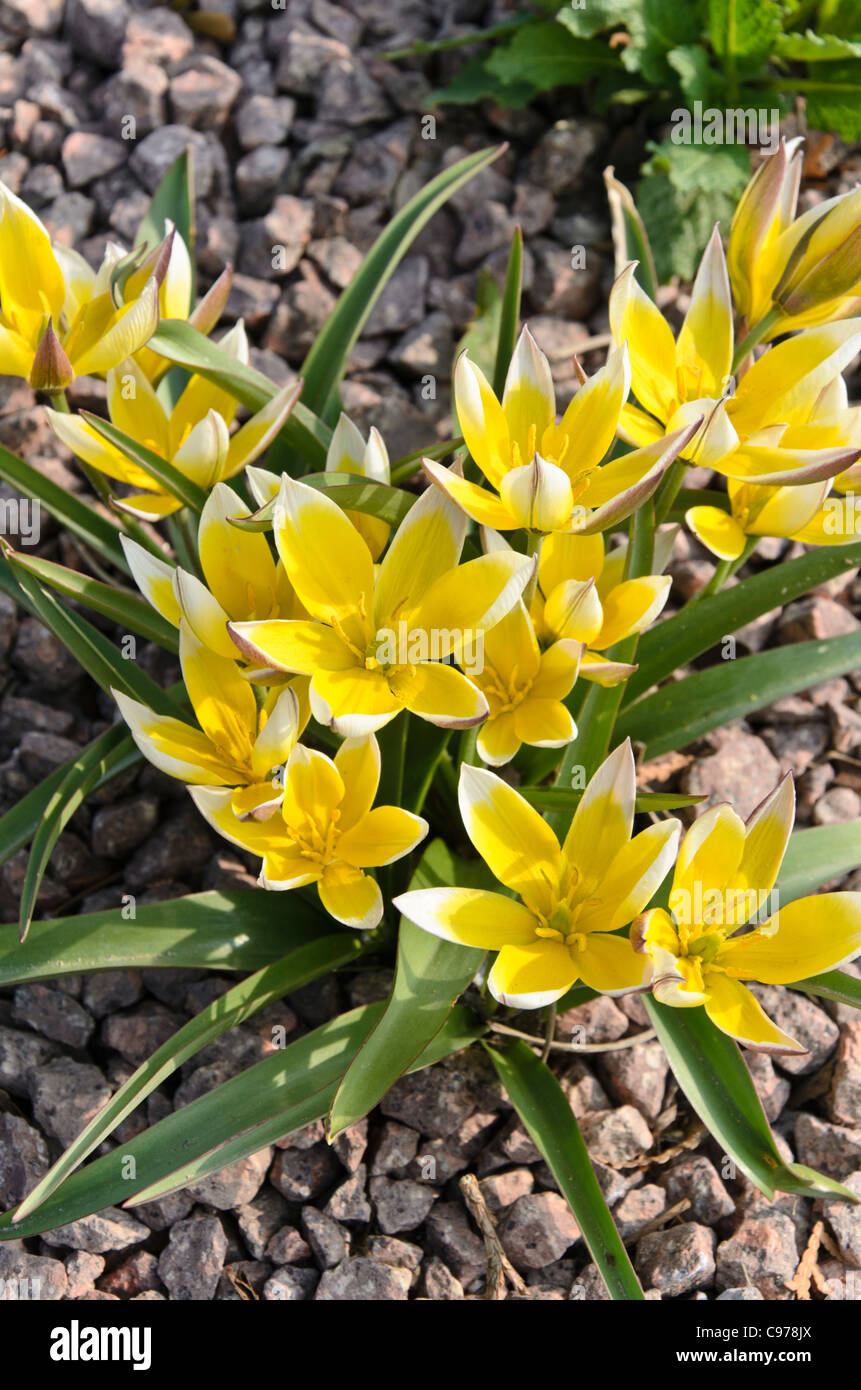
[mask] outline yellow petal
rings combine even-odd
[[[283,427],[298,399],[302,388],[302,382],[291,382],[274,395],[267,404],[242,425],[230,439],[223,473],[224,477],[233,477],[247,465],[253,463],[269,446]]]
[[[46,406],[45,413],[51,428],[64,445],[79,458],[106,475],[135,487],[147,488],[152,486],[152,480],[146,472],[129,460],[114,446],[104,439],[86,422],[78,416],[61,413]]]
[[[861,344],[861,320],[855,318],[807,330],[771,348],[759,358],[740,380],[732,408],[732,422],[739,434],[744,437],[767,423],[777,423],[791,419],[800,402],[805,403],[822,389],[853,360]]]
[[[180,622],[180,655],[183,677],[194,711],[204,731],[218,750],[222,752],[226,761],[250,769],[251,749],[257,733],[257,709],[253,690],[240,674],[235,661],[229,661],[217,655],[198,640],[188,624]]]
[[[458,657],[460,646],[457,635],[486,631],[503,618],[518,601],[534,568],[534,560],[514,552],[497,551],[470,561],[449,571],[437,580],[417,604],[411,616],[414,627],[443,636],[452,632],[450,650]],[[446,654],[444,642],[440,649],[442,656]]]
[[[324,840],[344,796],[344,785],[340,773],[331,758],[321,752],[297,744],[292,750],[285,769],[282,811],[283,819],[289,830],[305,840],[311,832],[308,827],[315,828]]]
[[[318,883],[318,890],[321,902],[328,913],[338,921],[357,930],[370,930],[377,926],[383,916],[383,900],[379,886],[373,878],[350,865],[339,863],[327,865]]]
[[[180,448],[176,452],[172,461],[179,472],[205,490],[213,486],[223,475],[229,440],[227,428],[221,416],[216,411],[209,411],[207,415],[195,425]]]
[[[710,890],[722,891],[736,877],[743,853],[745,830],[743,821],[728,805],[722,804],[712,808],[699,817],[688,830],[681,845],[675,872],[669,906],[678,920],[690,925],[692,921],[692,906],[696,899],[697,883],[701,891]]]
[[[392,626],[400,617],[405,617],[438,578],[457,565],[465,536],[467,523],[462,513],[439,488],[431,487],[414,503],[396,531],[377,577],[375,591],[374,620],[377,628]]]
[[[484,763],[495,767],[502,766],[511,761],[520,749],[522,741],[516,731],[514,711],[506,711],[495,716],[489,716],[479,729],[476,746],[480,757]]]
[[[261,622],[231,623],[228,630],[237,648],[247,659],[277,669],[311,675],[323,671],[345,671],[358,669],[355,656],[326,624],[309,621],[272,619]]]
[[[547,537],[541,549],[538,573],[540,587],[546,596],[558,585],[568,580],[583,582],[600,577],[604,566],[604,541],[602,535],[584,536],[557,533]]]
[[[829,489],[829,481],[779,487],[765,494],[766,499],[761,508],[753,509],[753,514],[747,524],[749,534],[782,537],[793,537],[801,532],[813,521],[826,499]],[[848,533],[853,536],[857,533],[853,530]]]
[[[181,610],[174,592],[173,581],[176,567],[154,555],[130,537],[121,534],[120,539],[126,559],[136,584],[143,595],[157,611],[173,626],[179,627]]]
[[[583,654],[581,660],[579,674],[582,678],[596,683],[604,687],[612,687],[629,678],[637,669],[637,665],[610,661],[596,652],[588,651]]]
[[[229,842],[262,858],[271,851],[290,846],[280,816],[273,816],[260,822],[252,818],[240,820],[232,807],[233,793],[230,789],[203,786],[192,786],[190,793],[200,813],[211,827]]]
[[[529,696],[514,710],[514,727],[519,740],[531,746],[542,747],[561,747],[569,743],[576,735],[576,725],[566,706],[559,699],[534,698]]]
[[[517,447],[522,464],[528,464],[546,429],[555,420],[555,390],[548,360],[538,346],[528,328],[524,327],[517,342],[507,374],[502,402],[502,406],[512,447]]]
[[[160,715],[120,692],[112,691],[114,697],[140,751],[155,766],[168,775],[183,781],[203,783],[212,786],[235,785],[236,772],[228,765],[204,733],[177,719]]]
[[[542,653],[540,668],[532,683],[530,694],[532,698],[540,700],[562,700],[569,694],[578,675],[582,650],[581,644],[565,640],[561,640],[554,643]]]
[[[539,647],[531,621],[521,600],[506,615],[484,635],[484,660],[494,673],[508,679],[515,671],[519,685],[537,676],[541,662]]]
[[[708,971],[706,978],[705,1010],[710,1020],[721,1030],[753,1050],[769,1053],[802,1053],[807,1050],[781,1030],[764,1012],[752,993],[739,982],[715,971]]]
[[[578,970],[573,954],[566,946],[551,940],[543,940],[531,945],[505,945],[500,951],[488,977],[488,986],[494,998],[509,1008],[539,1008],[558,1000],[578,979]]]
[[[316,670],[312,678],[310,694],[313,715],[320,723],[327,724],[344,737],[362,737],[381,728],[397,715],[403,707],[402,701],[392,693],[388,683],[379,672],[353,666],[342,670]]]
[[[576,871],[581,885],[592,885],[598,882],[623,845],[630,839],[633,822],[636,787],[634,761],[630,741],[626,739],[601,765],[591,779],[575,811],[562,851],[568,869]]]
[[[196,576],[177,567],[173,576],[174,593],[181,613],[200,641],[224,659],[236,661],[240,654],[228,631],[228,615],[215,598]]]
[[[791,774],[786,774],[777,786],[753,812],[746,823],[744,847],[735,886],[743,890],[753,889],[764,894],[770,892],[776,881],[794,823],[795,813],[794,783]]]
[[[707,396],[719,397],[724,393],[730,376],[733,352],[733,313],[728,274],[718,227],[716,225],[698,268],[691,295],[691,302],[677,340],[677,363],[687,387],[686,399]]]
[[[563,416],[559,426],[557,438],[568,440],[564,454],[557,460],[572,480],[600,464],[612,445],[618,429],[622,409],[631,388],[631,371],[627,348],[624,343],[609,352],[606,364],[577,390]]]
[[[490,527],[496,530],[508,530],[516,528],[519,523],[496,494],[461,477],[450,469],[426,459],[423,463],[423,469],[432,482],[457,506],[464,515],[470,517],[480,525]]]
[[[625,581],[610,591],[604,602],[604,620],[600,633],[591,644],[600,651],[631,635],[641,632],[655,621],[663,609],[668,599],[672,580],[669,576],[652,575]]]
[[[535,942],[536,918],[522,903],[493,891],[454,887],[441,887],[404,893],[393,900],[393,906],[416,925],[444,940],[485,950],[498,950],[507,945],[528,945]]]
[[[171,449],[167,416],[159,399],[149,380],[134,359],[128,358],[106,373],[107,400],[110,418],[116,427],[139,443],[148,447],[165,459],[171,459]]]
[[[588,935],[584,944],[574,955],[580,977],[586,985],[602,993],[614,996],[648,988],[652,977],[652,968],[649,959],[635,952],[627,938],[599,933]]]
[[[364,541],[336,503],[319,491],[291,479],[285,473],[274,512],[274,527],[277,547],[289,578],[301,601],[313,616],[323,621],[340,623],[350,639],[361,644],[372,637],[370,618],[373,608],[374,575],[371,557]],[[320,563],[321,556],[326,556],[325,565]]]
[[[96,340],[89,343],[81,353],[72,358],[76,373],[80,375],[103,375],[106,371],[134,353],[148,341],[157,328],[159,319],[158,293],[155,279],[150,279],[138,299],[131,304],[120,309],[113,315],[109,326]]]
[[[544,611],[544,621],[551,631],[560,637],[588,645],[601,631],[604,620],[603,610],[593,580],[583,582],[570,580],[557,585],[548,595]]]
[[[631,262],[616,280],[611,292],[609,304],[611,329],[617,347],[627,342],[631,368],[633,393],[642,406],[659,420],[665,422],[676,398],[676,346],[671,329],[658,308],[641,288],[635,278],[636,262]]]
[[[355,423],[342,411],[333,432],[327,453],[325,465],[325,471],[340,471],[351,474],[361,474],[365,445],[364,439]]]
[[[393,695],[408,709],[419,717],[444,728],[465,728],[480,723],[488,714],[488,705],[484,696],[476,686],[452,666],[436,662],[419,664],[409,673],[406,667],[392,673],[389,683]]]
[[[469,359],[466,353],[462,353],[457,362],[454,375],[454,402],[460,429],[470,453],[479,467],[494,487],[498,487],[505,473],[511,465],[511,447],[508,426],[503,410],[484,374]]]
[[[379,746],[374,734],[365,737],[345,739],[336,753],[334,760],[345,786],[345,795],[340,807],[339,828],[345,832],[366,816],[373,804],[379,784],[381,763]]]
[[[738,558],[743,552],[746,541],[745,531],[736,519],[728,512],[714,506],[697,506],[686,510],[685,517],[687,524],[701,542],[720,559],[731,560]]]
[[[222,482],[218,482],[207,499],[200,516],[198,539],[201,566],[211,591],[231,618],[240,619],[269,616],[275,602],[276,568],[265,534],[243,530],[231,524],[230,518],[250,516],[248,508],[235,491]]]
[[[720,964],[741,978],[754,979],[773,984],[786,984],[834,969],[855,957],[861,950],[861,894],[852,892],[836,892],[804,898],[780,907],[778,913],[767,923],[746,936],[733,938],[724,945],[718,958]]]
[[[519,894],[532,909],[548,917],[551,913],[561,867],[561,851],[555,835],[536,810],[497,776],[487,771],[464,764],[461,768],[459,788],[459,804],[465,828],[475,848],[501,882]]]
[[[13,317],[35,327],[48,315],[59,321],[65,297],[65,287],[61,270],[53,253],[47,231],[32,210],[6,186],[0,182],[0,299],[6,319]]]
[[[338,844],[338,854],[348,863],[357,867],[380,867],[394,862],[412,851],[428,835],[428,823],[421,817],[396,806],[381,806],[372,810],[360,821],[341,835]]]
[[[567,527],[574,505],[574,499],[570,479],[565,471],[536,454],[531,464],[511,469],[500,483],[500,497],[509,514],[515,518],[517,524],[531,531],[547,534]]]
[[[251,763],[254,773],[263,779],[273,768],[285,764],[299,736],[299,701],[294,690],[287,685],[279,694],[271,711],[266,717],[253,745]]]

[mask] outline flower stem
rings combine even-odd
[[[775,305],[743,339],[737,347],[733,358],[731,370],[733,375],[737,372],[748,356],[753,350],[780,320],[783,316],[782,310]]]
[[[541,1056],[541,1062],[547,1062],[552,1048],[554,1044],[554,1039],[557,1010],[556,1001],[548,1006],[545,1024],[545,1035],[544,1044]]]

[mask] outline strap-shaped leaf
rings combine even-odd
[[[170,220],[189,249],[192,278],[192,299],[194,294],[195,258],[195,214],[193,160],[193,148],[189,145],[167,169],[154,193],[147,212],[139,225],[134,245],[139,246],[145,243],[151,252],[165,238],[165,220]]]
[[[119,525],[107,519],[92,506],[44,475],[32,466],[0,445],[0,477],[26,498],[38,500],[41,506],[66,529],[82,541],[104,560],[117,567],[121,573],[128,574],[128,566],[119,539]]]
[[[502,296],[496,355],[493,378],[493,389],[498,398],[502,399],[505,381],[518,336],[522,288],[522,261],[523,239],[520,226],[515,228],[507,266],[505,283]]]
[[[229,971],[254,971],[284,956],[285,948],[309,943],[331,928],[331,920],[310,900],[293,891],[285,904],[284,895],[249,889],[227,893],[208,891],[150,904],[136,905],[131,900],[122,907],[39,922],[24,945],[19,944],[17,925],[0,925],[0,987],[93,970],[186,966]]]
[[[241,363],[185,321],[162,320],[157,331],[148,342],[148,347],[162,356],[197,373],[230,393],[251,412],[257,412],[277,393],[278,387],[260,372]],[[310,468],[324,468],[331,430],[300,400],[294,407],[279,436],[300,455]]]
[[[615,727],[616,742],[627,736],[644,744],[647,760],[682,747],[722,724],[745,716],[781,698],[847,672],[861,664],[861,631],[820,641],[805,642],[718,664],[663,688],[631,705],[621,715]]]
[[[40,886],[58,838],[78,808],[94,786],[112,776],[125,760],[130,737],[122,724],[109,729],[105,745],[94,751],[93,745],[83,751],[68,767],[62,780],[44,808],[33,842],[21,894],[19,914],[20,941],[24,941],[33,916]]]
[[[329,1137],[334,1137],[373,1108],[443,1026],[460,994],[466,989],[485,955],[483,951],[446,942],[401,918],[395,979],[384,1011],[347,1071],[335,1096],[329,1116]],[[471,866],[459,863],[441,840],[434,841],[425,853],[410,883],[411,889],[445,886],[466,886]]]
[[[541,810],[575,810],[583,795],[583,791],[556,786],[546,787],[520,786],[518,790],[521,796],[531,804]],[[698,804],[706,798],[700,795],[688,795],[674,792],[662,793],[639,792],[636,797],[635,809],[638,813],[665,812]]]
[[[111,586],[73,569],[22,551],[10,551],[7,556],[13,569],[26,571],[45,585],[107,617],[138,635],[172,652],[178,651],[178,630],[169,623],[147,602],[138,595],[123,588]]]
[[[551,1170],[578,1223],[591,1255],[601,1274],[611,1298],[617,1300],[643,1300],[643,1292],[598,1183],[573,1111],[554,1074],[523,1041],[513,1040],[502,1047],[485,1044],[485,1048],[518,1114]]]
[[[379,518],[395,528],[401,523],[416,500],[415,495],[387,484],[336,471],[304,475],[301,482],[329,495],[345,510],[355,510]],[[272,530],[276,496],[264,506],[246,517],[230,518],[231,524],[244,531],[267,532]]]
[[[645,995],[644,1004],[668,1057],[675,1078],[698,1116],[726,1153],[771,1201],[778,1190],[827,1199],[838,1197],[856,1200],[844,1186],[800,1164],[785,1164],[779,1153],[755,1088],[736,1043],[711,1023],[703,1008],[673,1008],[662,1005]]]
[[[184,505],[199,513],[207,500],[204,490],[155,452],[122,431],[110,422],[87,411],[82,411],[81,416],[88,424],[143,470],[164,490]]]
[[[745,625],[861,564],[861,546],[861,542],[842,546],[819,548],[791,561],[772,566],[713,596],[684,607],[678,614],[658,624],[641,637],[638,649],[638,668],[626,684],[622,704],[624,709],[649,689]]]
[[[326,419],[350,354],[374,305],[393,272],[416,237],[432,216],[455,192],[502,153],[504,145],[472,154],[443,170],[401,208],[377,239],[356,274],[343,292],[300,369],[305,382],[303,398],[307,407]]]
[[[25,1237],[81,1218],[108,1205],[138,1203],[162,1196],[294,1132],[326,1113],[338,1081],[383,1007],[374,1003],[347,1013],[301,1038],[164,1119],[117,1149],[74,1173],[29,1217],[13,1225],[13,1211],[0,1217],[0,1240]],[[415,1063],[416,1070],[468,1045],[483,1031],[465,1011],[456,1011],[446,1028]],[[131,1167],[126,1159],[134,1160],[134,1179],[124,1177]]]
[[[323,974],[346,964],[362,953],[362,938],[340,931],[298,946],[279,960],[255,973],[214,1001],[180,1029],[128,1078],[71,1144],[20,1205],[18,1214],[23,1217],[36,1210],[45,1200],[142,1101],[185,1062],[214,1040],[271,1003]]]
[[[785,905],[794,900],[814,893],[829,881],[858,867],[861,863],[861,818],[842,823],[797,830],[791,835],[777,882],[780,903]]]

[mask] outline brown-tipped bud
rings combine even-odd
[[[74,369],[53,329],[52,319],[48,324],[35,354],[29,380],[34,390],[55,394],[65,391],[73,382],[75,378]]]
[[[843,241],[804,273],[804,258],[800,267],[803,273],[797,277],[791,277],[786,285],[775,290],[774,300],[786,315],[801,315],[833,300],[842,298],[852,293],[861,281],[861,225],[855,227]]]
[[[219,321],[230,293],[233,279],[233,266],[228,264],[189,316],[189,323],[206,337]]]

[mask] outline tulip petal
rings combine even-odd
[[[338,841],[338,855],[354,867],[380,867],[393,863],[411,852],[427,836],[429,825],[423,818],[396,806],[387,805],[373,809],[353,827],[343,832]]]
[[[578,979],[578,969],[572,952],[562,944],[548,939],[529,945],[505,945],[500,951],[489,974],[487,984],[494,998],[504,1005],[514,1008],[538,1008],[557,1001]]]
[[[734,886],[744,890],[753,889],[762,894],[768,894],[775,884],[794,824],[795,812],[794,784],[791,774],[786,774],[775,788],[752,813],[746,823],[744,848]]]
[[[465,538],[467,523],[463,514],[440,488],[427,489],[413,505],[396,531],[377,575],[374,602],[374,620],[377,628],[393,626],[398,619],[406,616],[437,579],[457,565]]]
[[[700,884],[700,890],[713,889],[722,892],[735,878],[743,855],[745,831],[744,823],[731,807],[725,804],[720,804],[708,810],[694,822],[687,832],[680,847],[669,904],[677,919],[692,925],[692,905],[696,897],[696,885]]]
[[[393,900],[393,906],[416,925],[444,940],[485,950],[498,950],[507,945],[528,945],[536,942],[535,929],[538,921],[522,903],[493,891],[454,887],[441,887],[404,893]]]
[[[372,807],[379,784],[381,763],[379,746],[375,737],[371,734],[362,738],[347,738],[340,746],[333,759],[345,785],[345,794],[340,806],[339,827],[343,833],[364,818]]]
[[[495,716],[490,716],[479,728],[476,745],[480,757],[484,763],[494,767],[503,766],[512,760],[519,750],[522,742],[516,731],[514,712],[509,710]]]
[[[604,540],[602,535],[587,536],[556,533],[547,537],[541,549],[538,572],[539,587],[546,596],[559,584],[569,580],[585,582],[591,579],[598,579],[604,567]]]
[[[587,645],[601,632],[604,620],[603,610],[593,579],[583,581],[569,580],[557,585],[548,595],[544,611],[544,621],[553,633],[562,638]]]
[[[516,528],[518,523],[507,507],[494,492],[478,486],[439,464],[426,459],[422,465],[426,474],[439,490],[458,507],[462,513],[482,526],[488,526],[495,530],[508,530]]]
[[[604,650],[622,639],[642,631],[656,620],[667,602],[672,582],[670,577],[655,575],[624,581],[609,592],[604,601],[604,620],[600,633],[591,645],[600,650]]]
[[[250,516],[249,509],[235,491],[223,482],[217,482],[202,509],[198,530],[200,563],[209,588],[227,614],[234,619],[267,618],[271,613],[275,602],[276,584],[276,566],[265,535],[243,530],[231,523],[230,519]],[[214,420],[221,418],[213,413]]]
[[[506,378],[502,402],[502,408],[508,428],[512,449],[517,449],[521,463],[528,464],[541,441],[545,430],[555,419],[555,390],[548,360],[538,346],[528,328],[524,326],[514,349]]]
[[[277,547],[288,576],[298,596],[311,615],[325,622],[340,624],[350,640],[363,646],[372,638],[371,615],[373,608],[374,578],[373,562],[365,542],[337,504],[323,493],[290,478],[284,474],[274,513],[274,528]]]
[[[568,441],[564,453],[558,460],[572,481],[599,465],[612,446],[619,426],[621,412],[631,387],[631,371],[627,348],[624,343],[610,350],[605,365],[578,388],[566,410],[558,428],[558,438]]]
[[[733,314],[729,280],[719,230],[716,225],[697,271],[691,294],[690,305],[678,337],[676,350],[678,367],[690,384],[688,396],[720,397],[724,393],[731,371],[733,351]]]
[[[207,822],[217,833],[234,845],[262,858],[272,850],[289,846],[280,817],[271,817],[264,821],[251,819],[239,820],[232,807],[233,792],[229,789],[206,786],[191,786],[189,790],[196,807]]]
[[[511,446],[508,425],[502,407],[482,371],[472,363],[465,352],[459,356],[454,373],[454,404],[461,432],[472,457],[492,486],[497,488],[511,464]]]
[[[257,734],[257,707],[252,687],[240,674],[235,661],[226,659],[214,653],[198,639],[187,623],[180,622],[180,657],[184,682],[197,718],[203,730],[227,762],[232,762],[239,768],[250,768],[253,742]]]
[[[444,728],[467,728],[479,723],[488,715],[488,703],[482,692],[458,670],[446,664],[434,662],[419,664],[413,668],[401,668],[393,671],[388,681],[393,695],[408,709],[419,717]]]
[[[562,858],[558,841],[550,828],[537,811],[495,774],[464,764],[461,768],[459,787],[459,803],[464,825],[472,843],[500,882],[519,894],[533,910],[547,917],[551,914],[560,877]]]
[[[542,653],[539,671],[533,680],[530,692],[531,698],[539,700],[563,700],[571,691],[578,675],[583,645],[563,639],[554,643]]]
[[[769,1019],[752,993],[741,983],[715,971],[709,971],[706,980],[705,1010],[710,1020],[722,1031],[753,1050],[772,1054],[789,1053],[803,1053],[808,1050],[794,1040]]]
[[[835,892],[800,899],[781,907],[775,917],[746,936],[734,937],[723,945],[718,961],[735,976],[775,984],[786,984],[834,969],[855,957],[861,950],[861,894],[852,892]]]
[[[177,568],[173,580],[174,593],[181,613],[200,641],[221,657],[236,661],[240,654],[228,631],[228,615],[214,597],[195,575]]]
[[[335,670],[316,669],[312,678],[310,693],[312,712],[318,722],[328,725],[345,738],[363,737],[381,728],[397,715],[403,707],[401,700],[395,696],[384,677],[378,671],[369,671],[354,665],[345,669]]]
[[[209,786],[233,786],[239,779],[235,770],[229,767],[204,733],[177,719],[160,715],[120,692],[113,689],[112,693],[139,750],[155,766],[168,775],[182,781],[203,783]]]
[[[73,357],[73,364],[77,375],[102,375],[126,358],[130,357],[147,342],[158,326],[159,318],[158,290],[155,279],[151,278],[146,284],[139,297],[130,304],[117,311],[109,328],[105,331],[80,354]]]
[[[414,627],[439,635],[440,655],[444,656],[451,652],[459,660],[462,654],[462,640],[473,634],[491,628],[506,615],[518,601],[534,569],[534,560],[512,551],[497,551],[470,561],[447,572],[435,582],[418,603],[410,616]]]
[[[687,524],[703,545],[719,558],[723,560],[737,559],[744,551],[746,540],[745,531],[736,519],[728,512],[714,506],[697,506],[686,510],[685,517]]]
[[[271,619],[266,621],[232,623],[228,624],[228,631],[238,649],[247,659],[282,670],[312,675],[321,671],[346,671],[352,669],[360,670],[355,656],[330,627],[314,621]]]
[[[557,748],[567,745],[576,735],[576,726],[572,716],[561,700],[528,697],[514,710],[514,727],[519,740],[531,746]]]
[[[631,262],[618,277],[612,289],[609,304],[611,330],[617,347],[626,342],[630,358],[633,393],[643,407],[659,420],[666,421],[670,405],[676,398],[676,346],[671,329],[661,312],[640,286],[635,278],[636,262]]]
[[[178,628],[182,611],[175,595],[173,581],[176,567],[154,555],[137,542],[125,534],[120,534],[120,541],[132,575],[140,591],[158,613],[174,626]]]
[[[634,760],[630,740],[625,740],[601,765],[591,779],[576,809],[561,852],[568,868],[578,873],[582,891],[598,883],[623,844],[630,840],[633,821],[636,789]]]
[[[303,383],[299,380],[290,383],[278,392],[230,437],[222,477],[233,477],[247,465],[253,463],[269,446],[281,430],[299,398]]]
[[[652,963],[648,958],[635,952],[627,938],[599,933],[586,936],[585,944],[574,954],[579,976],[587,986],[603,994],[618,996],[637,990],[646,990],[652,981]]]
[[[681,827],[679,820],[669,819],[649,826],[621,847],[600,880],[600,900],[583,904],[577,922],[577,928],[591,933],[613,931],[627,925],[646,908],[671,868],[676,855]]]
[[[288,686],[282,690],[275,703],[253,745],[251,764],[253,772],[263,779],[271,769],[286,763],[299,735],[299,701],[295,691]]]
[[[336,863],[327,865],[318,883],[318,890],[321,902],[328,913],[338,921],[357,930],[367,931],[377,926],[383,916],[383,903],[382,894],[378,884],[372,877],[347,864]]]
[[[536,454],[528,465],[513,468],[505,475],[500,485],[500,497],[506,509],[519,525],[531,531],[546,534],[565,528],[569,522],[574,504],[571,482],[566,471]]]

